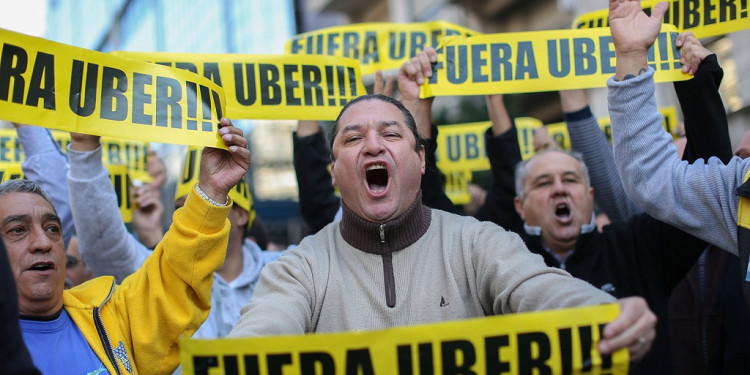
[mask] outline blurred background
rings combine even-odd
[[[282,54],[286,41],[295,34],[332,26],[366,22],[416,22],[442,20],[485,33],[567,29],[577,15],[607,7],[607,1],[601,0],[256,0],[76,0],[0,0],[0,27],[84,48],[106,52],[113,50],[205,53]],[[259,217],[264,220],[271,240],[283,245],[296,243],[308,233],[297,208],[297,186],[292,161],[292,133],[296,128],[296,121],[245,121],[239,123],[250,141],[253,158],[252,169],[248,177]],[[750,128],[750,30],[702,41],[704,45],[717,54],[725,73],[721,88],[730,124],[733,148]],[[557,91],[531,94],[506,95],[506,102],[512,117],[533,116],[545,123],[563,121]],[[435,101],[433,119],[439,125],[487,120],[484,97],[441,97]],[[184,146],[153,144],[166,163],[171,179],[176,180],[185,152]],[[607,116],[606,88],[587,91],[595,116]],[[679,106],[671,84],[661,84],[657,91],[659,106]]]

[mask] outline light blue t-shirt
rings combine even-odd
[[[41,321],[20,319],[20,324],[23,336],[35,366],[45,375],[63,374],[78,375],[103,375],[109,373],[83,336],[80,330],[63,308],[60,317],[50,321]]]

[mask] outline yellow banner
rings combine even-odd
[[[466,171],[477,171],[490,169],[489,161],[486,156],[486,151],[484,134],[487,129],[491,127],[491,121],[439,126],[437,143],[438,145],[436,157],[437,165],[443,173]]]
[[[132,204],[130,194],[130,190],[131,182],[127,166],[125,165],[106,165],[109,172],[109,176],[116,194],[117,196],[117,203],[124,223],[132,223]]]
[[[0,183],[2,183],[13,179],[17,179],[24,178],[24,174],[20,163],[4,163],[0,165]]]
[[[669,7],[663,21],[674,26],[681,31],[692,31],[697,38],[717,36],[741,30],[750,29],[750,12],[748,12],[748,0],[674,0],[668,1]],[[573,28],[585,28],[608,27],[608,8],[579,15],[573,20]],[[661,1],[648,0],[641,2],[642,8],[649,13],[655,4]]]
[[[605,87],[607,79],[615,73],[615,51],[608,28],[582,30],[558,30],[480,35],[467,38],[446,38],[438,50],[435,72],[425,85],[421,86],[420,97],[455,95],[479,95],[536,92]],[[649,64],[656,70],[655,81],[660,82],[687,80],[692,76],[682,73],[675,41],[678,34],[673,26],[665,24],[654,45],[649,51]]]
[[[560,148],[564,150],[571,150],[571,145],[568,130],[564,122],[543,125],[541,121],[533,119],[520,122],[516,118],[516,125],[522,157],[525,160],[529,158],[535,154],[534,150],[533,139],[535,129],[545,126],[548,133],[557,143]],[[674,136],[674,129],[677,123],[677,118],[676,107],[671,106],[658,109],[664,117],[663,126],[665,130]],[[597,119],[598,125],[611,144],[612,139],[611,132],[610,118],[606,116]]]
[[[224,88],[226,95],[226,116],[233,119],[286,119],[309,120],[334,120],[345,103],[358,96],[366,94],[357,61],[352,59],[321,56],[275,55],[207,54],[129,52],[112,52],[116,56],[184,69],[205,77]]]
[[[619,307],[615,304],[588,307],[471,319],[459,321],[401,327],[375,331],[240,339],[196,340],[185,339],[180,342],[182,370],[184,374],[208,375],[213,374],[432,374],[536,374],[627,374],[629,357],[625,349],[616,352],[612,355],[602,356],[597,349],[601,328],[617,316]]]
[[[472,182],[472,175],[471,171],[465,170],[456,170],[452,171],[443,171],[445,178],[445,193],[454,205],[464,205],[471,202],[471,196],[468,189],[468,184]]]
[[[189,144],[226,148],[217,133],[219,121],[225,112],[224,90],[210,80],[183,70],[129,60],[98,52],[75,47],[0,29],[1,50],[0,57],[0,112],[5,120],[63,130],[112,137],[164,143]]]
[[[484,133],[493,125],[488,121],[482,122],[448,125],[440,125],[437,142],[437,167],[446,175],[445,188],[446,194],[455,205],[462,205],[470,202],[471,197],[467,189],[468,184],[472,182],[474,173],[490,170],[491,166],[487,157]],[[526,160],[535,154],[533,142],[535,129],[546,127],[548,133],[557,143],[562,150],[571,150],[570,137],[564,122],[549,124],[545,125],[538,119],[527,117],[514,118],[522,159]],[[676,107],[668,106],[659,109],[664,118],[663,126],[667,132],[673,135],[678,122]],[[598,125],[611,144],[611,133],[610,118],[606,116],[597,119]]]
[[[129,194],[129,190],[130,186],[127,167],[124,165],[111,165],[107,166],[111,180],[117,196],[117,201],[120,212],[124,222],[128,223],[132,222],[132,209]],[[25,178],[22,168],[20,163],[0,163],[0,184],[9,180]]]
[[[436,47],[441,39],[447,36],[468,36],[482,34],[475,31],[443,21],[433,21],[418,23],[366,23],[327,28],[296,35],[286,43],[286,52],[290,54],[327,55],[354,59],[359,61],[360,67],[363,75],[372,74],[379,70],[399,69],[401,65],[428,46]]]
[[[149,144],[145,142],[121,139],[109,137],[102,137],[100,141],[102,145],[102,160],[105,165],[126,165],[131,173],[138,171],[146,172],[146,165],[149,148]],[[21,164],[25,159],[25,155],[18,139],[17,134],[15,129],[6,128],[0,130],[0,165],[11,164]],[[67,153],[67,146],[70,142],[70,132],[52,130],[51,134],[56,143],[59,145],[63,153]]]

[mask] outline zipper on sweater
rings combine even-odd
[[[110,338],[102,321],[101,314],[101,307],[108,302],[112,295],[115,287],[114,282],[111,287],[109,295],[107,297],[101,305],[93,309],[93,316],[96,328],[107,355],[113,366],[117,375],[122,375],[121,373],[113,351],[111,342]]]
[[[379,229],[379,233],[381,245],[385,243],[385,234],[384,230],[385,224],[380,224]]]

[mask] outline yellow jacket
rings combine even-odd
[[[64,307],[110,374],[171,374],[179,364],[179,337],[191,337],[209,314],[213,274],[224,262],[230,225],[227,217],[232,204],[222,207],[214,206],[203,199],[192,189],[183,208],[174,212],[172,225],[152,254],[138,271],[123,280],[122,285],[116,285],[113,276],[99,277],[74,288],[65,291],[63,295]]]

